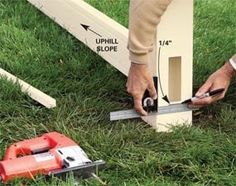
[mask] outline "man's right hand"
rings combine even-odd
[[[131,63],[131,65],[128,76],[127,85],[126,83],[127,88],[127,92],[133,96],[134,102],[134,106],[136,111],[142,115],[145,116],[147,115],[147,112],[143,109],[142,104],[142,99],[144,94],[147,89],[152,99],[157,99],[157,93],[154,84],[153,78],[151,74],[148,69],[148,66],[144,64],[141,64]]]
[[[187,105],[190,107],[188,108],[193,108],[197,107],[197,108],[205,106],[213,103],[219,100],[224,98],[226,91],[227,91],[231,81],[231,78],[235,75],[235,71],[229,62],[227,62],[227,63],[211,75],[208,79],[202,86],[198,91],[195,96],[197,97],[201,97],[204,93],[218,89],[224,88],[226,90],[221,94],[216,96],[212,96],[201,99],[194,100],[191,104]]]

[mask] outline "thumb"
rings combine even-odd
[[[195,95],[196,97],[200,97],[201,96],[207,92],[208,92],[212,85],[212,82],[209,80],[207,80],[199,89]]]
[[[147,88],[152,99],[156,100],[157,98],[157,94],[156,89],[154,85],[153,81],[151,81],[148,86],[148,88]]]

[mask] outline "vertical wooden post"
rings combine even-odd
[[[158,27],[156,37],[157,38],[156,45],[156,49],[152,55],[151,69],[154,69],[153,74],[158,76],[159,80],[158,85],[158,98],[159,106],[165,106],[169,104],[161,98],[166,95],[167,95],[171,103],[179,103],[192,96],[192,71],[193,49],[193,0],[173,0],[172,2],[163,16],[161,22]],[[151,125],[158,131],[167,131],[170,127],[184,124],[189,125],[192,121],[192,111],[169,114],[164,115],[147,117],[142,118]]]

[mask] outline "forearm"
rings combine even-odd
[[[130,0],[130,4],[129,27],[129,37],[128,48],[130,52],[130,60],[133,62],[141,64],[147,64],[148,62],[149,54],[153,49],[156,28],[160,21],[161,17],[164,13],[169,4],[170,4],[171,0]]]

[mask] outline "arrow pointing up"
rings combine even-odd
[[[90,30],[90,26],[84,24],[80,24],[87,32],[88,30],[94,33],[100,37],[103,37],[101,35],[91,29]]]

